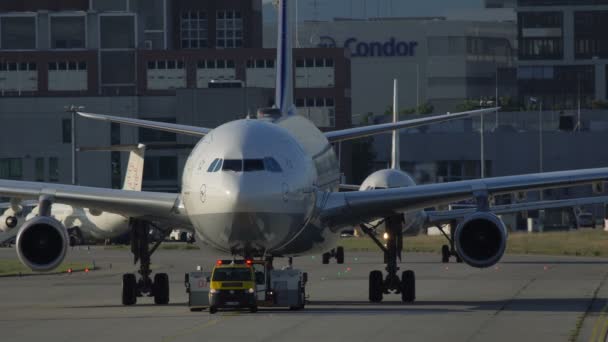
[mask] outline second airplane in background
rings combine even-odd
[[[63,204],[55,204],[51,211],[51,216],[60,222],[66,227],[69,241],[72,246],[91,241],[103,241],[107,239],[113,239],[129,232],[129,218],[124,216],[98,210]],[[15,238],[20,228],[27,221],[37,216],[39,212],[36,201],[23,201],[15,196],[10,202],[2,205],[6,210],[0,217],[0,244]],[[128,191],[141,191],[143,176],[145,145],[131,145],[104,147],[80,148],[81,152],[92,151],[102,151],[129,152],[128,162],[122,189]]]

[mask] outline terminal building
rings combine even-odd
[[[499,7],[514,8],[518,17],[517,36],[519,46],[517,75],[520,103],[525,105],[532,96],[542,102],[544,107],[559,110],[577,108],[580,102],[581,108],[605,108],[607,104],[608,80],[608,39],[604,38],[608,24],[608,1],[604,0],[486,0],[486,7],[491,8]]]
[[[515,96],[516,28],[516,22],[493,22],[450,20],[440,17],[426,18],[401,18],[335,19],[331,21],[309,21],[299,24],[294,38],[300,47],[333,47],[344,48],[351,57],[351,67],[353,123],[363,122],[369,113],[381,116],[392,103],[392,79],[397,78],[403,91],[400,97],[400,108],[411,109],[427,103],[433,106],[435,112],[455,112],[467,100],[493,99],[498,91],[500,97]],[[275,25],[267,24],[264,36],[265,47],[274,47],[276,43],[273,38],[276,31]]]
[[[71,116],[63,108],[69,105],[83,106],[86,111],[211,127],[255,113],[257,108],[274,104],[275,50],[263,47],[262,0],[25,0],[0,2],[0,120],[7,129],[0,139],[0,178],[70,183],[71,177]],[[294,50],[295,73],[298,77],[295,92],[300,115],[305,115],[324,131],[351,126],[350,56],[341,48],[315,48]],[[181,171],[191,148],[196,141],[192,138],[77,119],[77,144],[81,146],[144,143],[150,146],[145,163],[144,190],[179,191]],[[77,177],[80,185],[120,187],[127,155],[115,152],[103,154],[79,154]]]

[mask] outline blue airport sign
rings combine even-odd
[[[350,50],[352,57],[413,57],[416,53],[416,49],[419,44],[415,41],[399,41],[393,37],[384,42],[375,41],[367,42],[358,40],[357,38],[352,37],[345,40],[344,47]],[[337,46],[335,39],[329,36],[322,36],[318,45],[320,47],[332,48]]]

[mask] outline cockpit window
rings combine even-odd
[[[242,172],[243,168],[243,160],[234,160],[226,159],[223,164],[222,171],[227,171]]]
[[[224,160],[220,158],[216,158],[209,166],[207,172],[216,172],[221,170],[226,171],[241,172],[270,171],[268,172],[278,173],[282,172],[282,169],[278,162],[272,157],[267,157],[263,159],[247,159],[243,160],[229,159]]]
[[[264,160],[265,169],[271,172],[279,173],[283,171],[282,170],[279,164],[274,158],[270,157],[265,157]]]
[[[244,172],[261,171],[265,170],[265,165],[263,160],[261,159],[245,159],[244,162]]]
[[[207,171],[208,172],[216,172],[220,170],[222,162],[222,159],[216,158],[210,165]]]

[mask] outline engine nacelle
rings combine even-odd
[[[25,222],[20,229],[16,239],[16,249],[18,257],[22,263],[34,271],[43,272],[52,270],[59,266],[65,258],[69,242],[67,231],[63,225],[55,219],[50,217],[35,217]]]
[[[462,258],[468,265],[479,268],[491,267],[497,263],[502,257],[506,249],[507,235],[507,231],[506,227],[500,218],[491,213],[483,212],[477,212],[467,217],[457,226],[454,236],[457,251]]]

